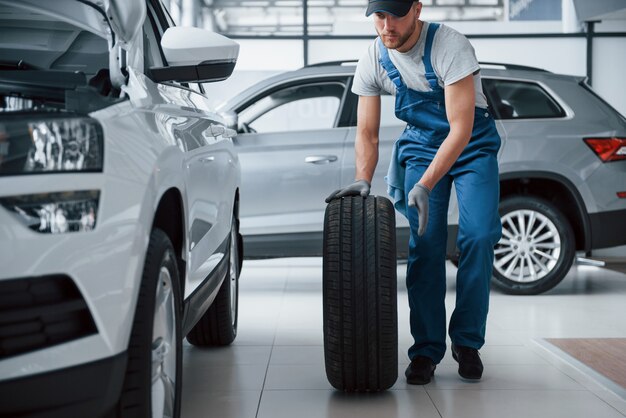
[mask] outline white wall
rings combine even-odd
[[[594,44],[593,77],[593,88],[597,92],[623,115],[626,115],[626,38],[601,38],[596,40]]]

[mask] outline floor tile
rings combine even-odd
[[[581,391],[537,390],[526,391],[504,390],[429,390],[428,392],[438,410],[443,418],[527,418],[531,417],[548,418],[622,418],[624,416],[589,392]]]
[[[551,365],[534,364],[520,365],[502,365],[486,366],[481,380],[477,382],[462,380],[458,374],[458,364],[439,364],[435,372],[435,377],[431,383],[426,386],[426,390],[435,389],[451,389],[474,390],[490,389],[511,390],[584,390],[583,386]]]
[[[214,391],[239,391],[262,390],[267,368],[267,365],[233,365],[229,364],[220,366],[200,366],[193,364],[187,364],[183,370],[183,384],[184,390],[211,392]]]
[[[318,365],[270,365],[267,372],[264,390],[324,390],[332,388],[326,377],[325,367]]]
[[[314,328],[281,328],[276,331],[276,338],[274,342],[275,345],[302,345],[306,346],[315,345],[323,345],[323,331],[322,327],[318,327]]]
[[[206,418],[214,415],[217,410],[220,418],[255,418],[257,411],[261,394],[261,391],[231,391],[227,392],[215,391],[193,391],[183,390],[181,417],[188,418]]]
[[[391,391],[375,394],[351,394],[330,390],[309,390],[269,391],[265,390],[262,396],[257,418],[379,418],[383,417],[396,418],[440,418],[432,402],[426,392],[408,391]]]
[[[274,346],[271,354],[270,365],[314,365],[323,367],[324,363],[324,348],[321,344],[314,346]]]
[[[211,366],[238,365],[267,365],[269,360],[272,349],[271,345],[263,346],[241,346],[201,348],[192,346],[187,343],[183,345],[183,361],[184,365],[192,367]]]

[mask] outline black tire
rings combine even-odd
[[[352,392],[379,391],[388,389],[396,382],[398,374],[397,288],[396,263],[395,214],[391,202],[386,198],[370,196],[365,199],[359,196],[332,200],[328,205],[325,213],[323,243],[323,319],[325,366],[328,380],[335,389]]]
[[[241,264],[239,247],[242,243],[238,231],[238,220],[233,220],[231,231],[229,249],[229,267],[226,275],[215,299],[209,308],[187,335],[187,339],[192,345],[201,347],[230,345],[235,339],[237,334],[238,310],[238,301],[239,279]]]
[[[166,269],[171,280],[171,288],[174,304],[174,338],[176,350],[175,367],[174,401],[172,417],[176,418],[180,417],[181,403],[182,369],[181,302],[179,275],[174,249],[167,235],[159,229],[154,229],[151,234],[146,256],[140,289],[129,343],[127,368],[120,400],[116,411],[118,417],[127,418],[146,418],[152,416],[152,362],[153,332],[157,286],[160,284],[162,268]]]
[[[493,280],[494,285],[506,293],[517,295],[536,295],[547,291],[553,288],[562,281],[569,271],[574,261],[575,253],[575,240],[573,230],[567,219],[555,205],[543,199],[532,196],[518,196],[504,199],[500,204],[500,216],[503,223],[503,239],[495,246],[496,256],[494,263]],[[533,215],[535,219],[530,231],[522,232],[519,226],[518,214],[523,214],[524,225]],[[525,261],[525,266],[519,261],[517,267],[513,268],[512,263],[525,257],[532,262]],[[518,234],[512,238],[508,235],[517,230]],[[549,237],[539,242],[535,239],[544,236]],[[545,227],[539,228],[544,220],[548,221]],[[505,262],[505,258],[514,255],[513,259]],[[535,275],[531,276],[531,268]],[[556,248],[547,248],[552,245]],[[519,257],[513,254],[524,255]],[[506,274],[511,267],[511,272]]]

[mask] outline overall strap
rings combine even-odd
[[[391,60],[387,49],[384,45],[380,37],[377,40],[380,53],[379,62],[386,72],[391,80],[397,88],[401,88],[405,84],[402,80],[399,72]]]
[[[423,60],[425,67],[425,76],[430,85],[433,90],[440,88],[437,77],[432,65],[431,58],[432,46],[434,38],[435,33],[440,25],[436,23],[430,23],[428,28],[425,48]]]

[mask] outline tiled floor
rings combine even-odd
[[[383,418],[405,417],[434,418],[528,418],[599,418],[626,417],[626,397],[608,389],[577,366],[548,349],[542,339],[552,337],[626,337],[626,274],[593,267],[574,267],[566,279],[553,291],[539,296],[517,297],[492,291],[486,346],[480,351],[486,369],[483,378],[479,383],[468,383],[459,379],[455,363],[449,354],[437,368],[434,380],[427,386],[407,386],[402,373],[409,361],[405,351],[411,342],[408,326],[408,310],[404,285],[405,265],[398,266],[399,358],[399,378],[392,390],[380,394],[366,395],[345,394],[333,390],[325,377],[322,332],[321,259],[283,259],[262,261],[245,261],[241,278],[239,334],[233,346],[216,349],[198,349],[184,342],[183,418],[219,417],[224,418]],[[447,311],[451,313],[455,299],[454,284],[455,267],[448,263]]]

